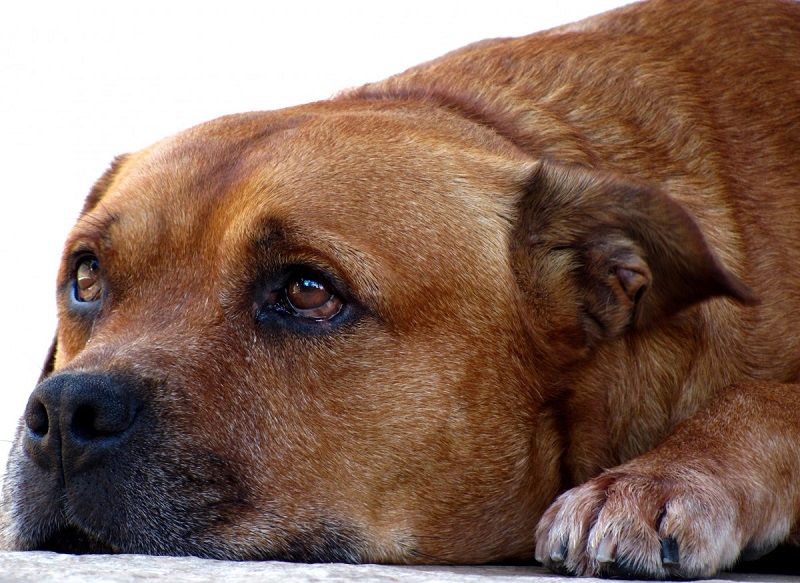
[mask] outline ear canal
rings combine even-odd
[[[630,327],[641,325],[643,310],[653,283],[652,271],[644,258],[645,254],[634,242],[619,234],[608,234],[602,233],[591,239],[579,252],[579,260],[582,266],[581,280],[584,286],[582,291],[584,315],[591,320],[587,324],[596,324],[595,336],[608,337],[616,337]]]
[[[651,283],[651,277],[648,270],[644,264],[641,270],[635,270],[628,267],[617,267],[615,274],[621,287],[629,301],[637,305],[641,303],[644,296]]]
[[[755,303],[756,295],[725,266],[709,245],[698,224],[680,204],[659,189],[633,183],[584,168],[562,166],[544,161],[537,164],[529,182],[526,194],[520,200],[517,226],[513,237],[514,256],[519,260],[536,262],[538,267],[521,267],[517,270],[531,278],[547,272],[551,281],[555,261],[569,272],[570,286],[577,288],[575,308],[585,320],[584,327],[591,338],[608,339],[618,336],[628,329],[650,325],[689,306],[716,296],[726,296],[744,304]],[[543,280],[524,282],[527,288],[550,285]],[[548,297],[543,289],[538,296]]]

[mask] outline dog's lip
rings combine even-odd
[[[56,529],[36,545],[36,550],[51,551],[61,553],[80,555],[85,554],[112,554],[120,552],[111,545],[111,544],[101,540],[95,536],[73,525],[67,525]]]

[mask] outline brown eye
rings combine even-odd
[[[99,300],[101,297],[103,289],[99,271],[99,262],[95,256],[89,256],[84,258],[78,263],[75,273],[75,295],[77,300],[81,302],[93,302]]]
[[[334,317],[341,311],[343,302],[322,283],[314,278],[301,276],[290,280],[286,288],[286,300],[292,310],[299,316],[316,320],[328,320]]]

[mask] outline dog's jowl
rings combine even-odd
[[[116,160],[91,191],[65,246],[57,283],[59,325],[43,374],[24,411],[9,462],[2,500],[2,543],[7,549],[187,555],[233,559],[413,563],[538,560],[557,572],[584,575],[654,577],[704,577],[781,545],[800,542],[800,77],[800,3],[777,0],[655,0],[531,37],[478,43],[384,81],[293,109],[221,117]]]

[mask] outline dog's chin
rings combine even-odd
[[[50,551],[60,553],[80,555],[87,554],[112,554],[120,552],[111,545],[73,526],[69,526],[61,528],[49,536],[32,550]]]
[[[133,541],[120,541],[110,542],[72,524],[58,528],[37,542],[17,545],[17,550],[44,551],[75,555],[102,554],[141,554],[171,556],[193,556],[203,558],[223,560],[276,560],[307,563],[362,563],[363,543],[348,531],[339,532],[322,528],[318,531],[307,532],[272,545],[261,547],[257,545],[244,547],[226,545],[224,541],[201,545],[186,541],[184,545],[159,546],[153,541],[149,544]]]

